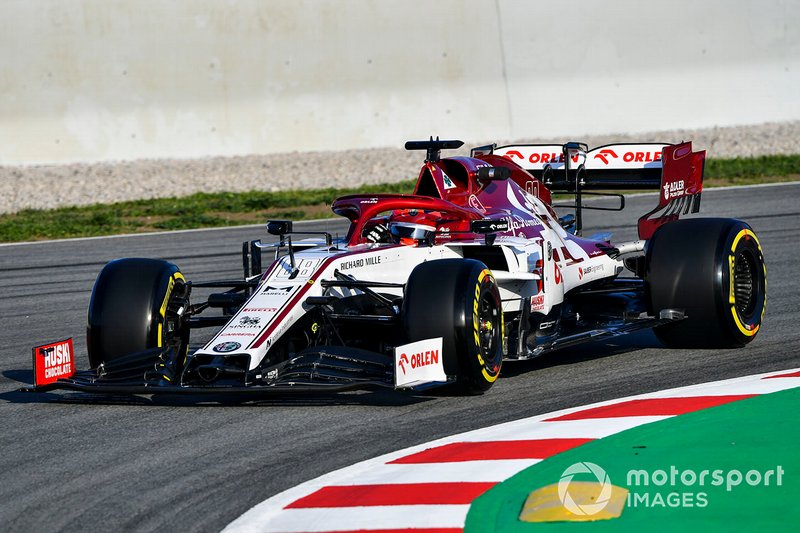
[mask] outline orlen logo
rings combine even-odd
[[[539,153],[541,152],[532,152],[527,159],[529,163],[564,163],[564,158],[563,153],[547,152]],[[502,157],[513,160],[514,158],[525,159],[525,157],[520,151],[512,150]],[[570,158],[576,164],[579,160],[579,155],[575,155]]]
[[[447,376],[444,371],[444,366],[442,356],[442,337],[426,339],[395,347],[394,352],[394,381],[396,387],[412,387],[421,383],[440,382],[447,382]]]
[[[649,162],[661,161],[661,151],[632,152],[626,152],[620,157],[625,163],[638,162],[644,163]],[[616,152],[610,149],[603,149],[594,155],[594,159],[600,159],[604,164],[608,165],[611,160],[615,160],[620,158]]]
[[[605,164],[609,163],[608,156],[614,159],[618,158],[617,154],[611,149],[603,149],[598,153],[594,155],[594,159],[599,159]]]
[[[401,368],[404,375],[407,373],[405,365],[410,365],[408,358],[408,357],[404,352],[400,357],[399,364]]]
[[[407,373],[405,365],[408,364],[412,370],[421,367],[438,364],[440,355],[439,350],[429,350],[427,351],[418,353],[414,353],[410,355],[403,353],[400,356],[399,364],[404,374]]]
[[[556,153],[532,153],[528,159],[529,163],[563,163],[564,161],[563,153],[558,154]],[[571,160],[576,163],[579,161],[579,156],[576,155],[571,157]]]

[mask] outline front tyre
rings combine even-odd
[[[656,313],[665,308],[685,309],[687,319],[655,328],[655,333],[666,346],[678,348],[727,348],[740,347],[752,341],[760,329],[766,305],[766,269],[759,240],[750,226],[740,220],[716,218],[700,218],[671,222],[659,228],[649,242],[646,258],[645,286],[650,311]]]
[[[177,266],[166,261],[150,259],[127,258],[113,261],[107,264],[100,273],[93,288],[88,311],[87,344],[90,366],[94,368],[129,354],[141,352],[156,348],[173,348],[182,363],[188,347],[188,329],[181,323],[180,308],[188,303],[188,288],[184,278]]]
[[[443,360],[445,373],[456,376],[456,386],[462,393],[479,394],[486,391],[493,385],[500,373],[503,355],[503,323],[502,306],[498,287],[489,269],[479,261],[467,259],[445,259],[426,262],[419,265],[412,271],[407,284],[402,309],[402,315],[406,336],[409,342],[431,338],[442,337]]]

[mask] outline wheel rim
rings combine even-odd
[[[496,372],[497,366],[497,359],[499,336],[501,328],[500,321],[500,313],[495,301],[490,294],[484,294],[481,298],[479,306],[478,321],[478,331],[479,335],[481,356],[484,362],[484,367],[492,373]]]
[[[735,307],[738,313],[742,318],[747,319],[751,318],[757,306],[757,292],[759,289],[759,281],[757,263],[754,256],[749,251],[745,251],[736,255],[733,272],[734,276],[733,283]]]
[[[185,337],[185,330],[186,326],[182,315],[188,303],[186,296],[186,284],[179,282],[176,285],[169,299],[165,312],[163,323],[163,329],[161,342],[163,347],[170,347],[174,349],[179,358],[181,364],[186,355],[188,348],[188,344]]]

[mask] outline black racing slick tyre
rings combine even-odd
[[[502,306],[498,287],[489,269],[479,261],[467,259],[444,259],[422,263],[413,270],[407,283],[402,308],[402,318],[407,339],[412,342],[430,338],[442,337],[442,355],[445,373],[449,376],[456,376],[456,387],[461,393],[478,394],[485,392],[493,385],[500,373],[503,355],[503,321]]]
[[[645,289],[649,310],[655,313],[668,308],[685,310],[686,319],[654,328],[657,337],[668,347],[681,348],[729,348],[740,347],[753,340],[760,329],[766,305],[766,268],[759,240],[749,225],[739,220],[718,218],[699,218],[671,222],[659,228],[648,243],[646,258]]]
[[[188,298],[188,289],[184,278],[176,265],[162,260],[131,258],[114,260],[107,264],[99,274],[93,288],[88,311],[87,348],[91,368],[96,368],[100,365],[130,354],[157,348],[174,347],[184,358],[188,343],[188,329],[181,326],[178,311]]]

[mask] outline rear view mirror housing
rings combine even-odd
[[[509,230],[509,223],[507,220],[499,219],[480,219],[470,221],[470,229],[473,233],[480,234],[489,234],[507,231]]]
[[[498,181],[507,180],[511,175],[511,170],[505,167],[491,167],[487,166],[477,169],[476,178],[481,181]]]
[[[292,232],[292,221],[282,220],[273,220],[267,222],[267,230],[269,234],[273,235],[280,236],[288,234]]]

